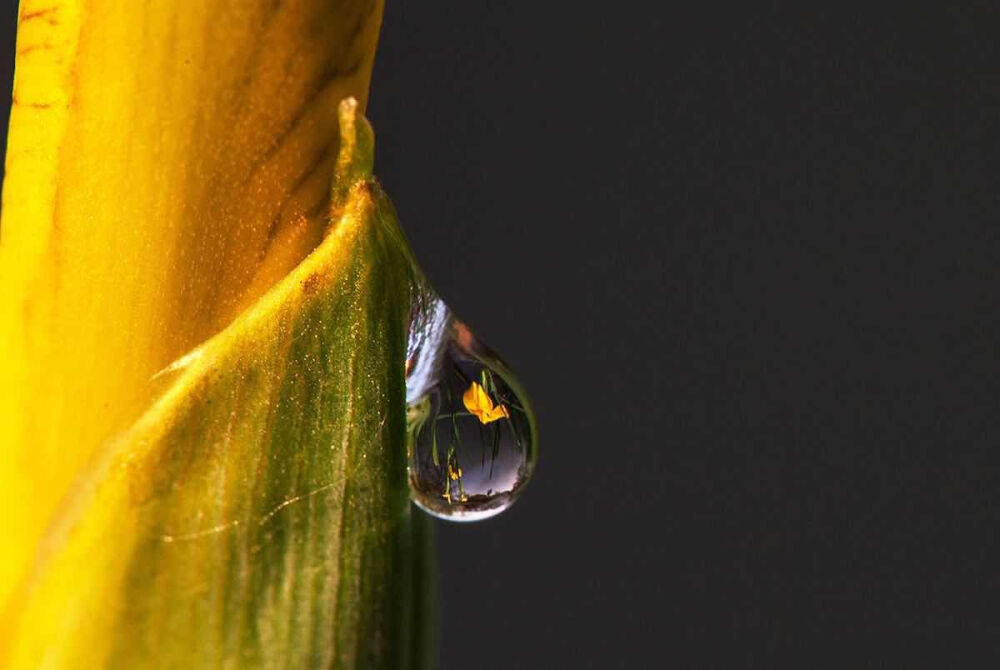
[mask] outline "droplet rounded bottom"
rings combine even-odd
[[[536,459],[536,433],[534,417],[525,393],[504,362],[478,339],[466,325],[455,318],[440,298],[432,297],[416,303],[411,320],[407,356],[408,449],[411,498],[416,505],[433,516],[452,521],[477,521],[494,516],[511,507],[531,477]]]

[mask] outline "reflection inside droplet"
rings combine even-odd
[[[439,518],[458,521],[481,520],[502,512],[514,502],[530,478],[535,461],[535,422],[526,398],[507,366],[452,314],[443,301],[429,293],[418,293],[411,315],[406,372],[409,475],[412,500],[421,508]]]

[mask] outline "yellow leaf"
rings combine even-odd
[[[421,522],[410,518],[405,477],[403,360],[412,263],[389,202],[371,176],[371,135],[354,102],[336,103],[351,94],[364,101],[381,10],[381,1],[151,0],[145,3],[101,0],[22,1],[17,66],[0,237],[0,489],[5,510],[5,545],[0,557],[0,668],[225,668],[404,667],[426,655],[427,598],[418,587],[427,565]]]
[[[149,379],[159,370],[221,329],[318,245],[326,225],[330,181],[338,145],[336,104],[349,95],[365,101],[382,8],[380,0],[288,0],[284,2],[225,0],[123,2],[115,0],[22,0],[0,232],[0,485],[8,541],[0,557],[0,603],[23,577],[45,528],[79,470],[93,458],[98,445],[136,420],[159,389]]]

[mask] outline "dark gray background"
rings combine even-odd
[[[498,519],[470,526],[440,525],[443,669],[734,667],[996,667],[1000,659],[1000,516],[998,311],[1000,291],[1000,141],[1000,23],[988,3],[941,9],[797,11],[780,2],[736,13],[727,5],[658,9],[627,3],[601,5],[389,0],[368,110],[379,139],[377,168],[429,277],[457,312],[519,370],[540,415],[541,459],[535,480],[520,503]]]

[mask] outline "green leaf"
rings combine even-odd
[[[389,201],[371,176],[372,135],[351,100],[341,105],[341,152],[333,191],[334,215],[326,238],[304,261],[224,330],[150,381],[163,388],[152,407],[124,433],[107,444],[65,504],[30,572],[1,619],[0,666],[11,668],[423,668],[432,658],[433,592],[427,521],[411,516],[406,480],[404,352],[411,283],[411,258]]]

